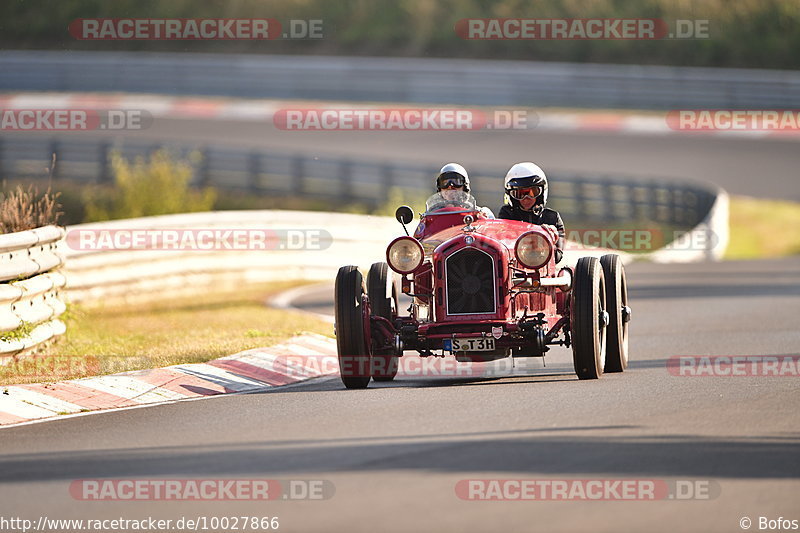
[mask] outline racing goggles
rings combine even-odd
[[[528,196],[536,198],[542,194],[543,190],[542,186],[531,186],[533,187],[514,188],[509,191],[510,196],[515,199],[520,200]]]
[[[457,175],[453,175],[451,176],[443,176],[438,179],[438,189],[464,188],[465,184],[464,176]]]

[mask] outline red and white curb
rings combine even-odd
[[[253,349],[204,363],[188,364],[52,383],[36,383],[3,387],[0,396],[0,427],[77,413],[150,405],[224,394],[261,391],[318,377],[339,374],[335,340],[317,334],[303,334],[281,344],[266,348]]]
[[[330,102],[236,99],[137,94],[78,93],[0,93],[0,110],[52,109],[57,110],[75,109],[86,110],[146,110],[155,117],[194,119],[221,119],[270,122],[278,110],[289,108],[314,108],[347,109],[357,104],[342,102]],[[735,130],[682,131],[671,128],[667,120],[668,112],[638,112],[529,109],[539,118],[533,130],[554,131],[573,131],[669,135],[702,135],[759,138],[777,138],[800,139],[800,130],[771,131]],[[386,104],[358,104],[359,109],[374,108],[385,108]]]

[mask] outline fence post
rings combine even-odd
[[[575,194],[575,203],[578,216],[586,217],[587,209],[585,186],[586,184],[585,180],[578,178],[573,181],[574,185],[573,190]]]
[[[299,154],[294,157],[292,164],[292,177],[293,181],[291,189],[293,194],[300,195],[302,194],[304,189],[303,185],[303,181],[305,170],[305,158]]]
[[[260,153],[255,150],[250,153],[248,162],[249,178],[248,188],[253,192],[256,193],[260,192],[260,173],[261,169],[260,160]]]
[[[110,143],[102,140],[98,147],[98,169],[97,182],[102,184],[110,182],[111,178],[109,170],[109,161]]]
[[[661,215],[660,204],[658,200],[658,190],[660,186],[654,183],[647,183],[647,202],[649,205],[651,215],[650,218],[653,222],[665,222]]]
[[[670,223],[674,226],[682,224],[685,219],[685,211],[683,208],[683,196],[678,187],[672,185],[669,187],[670,201]]]
[[[638,217],[638,210],[636,202],[636,183],[621,181],[617,184],[620,188],[620,201],[623,203],[625,211],[625,216],[620,218],[622,220],[636,220]]]
[[[210,152],[209,148],[204,146],[200,149],[201,159],[198,171],[198,187],[205,187],[209,184],[210,180]]]
[[[617,216],[615,199],[612,193],[614,183],[608,178],[606,178],[600,183],[603,189],[604,212],[604,216],[607,222],[615,220],[620,217]]]
[[[394,183],[394,170],[393,165],[389,163],[385,163],[381,168],[381,172],[383,187],[383,193],[382,198],[378,198],[378,203],[383,202],[388,202],[390,195],[391,188],[398,185]]]
[[[53,159],[52,159],[55,154],[55,162],[52,169],[50,176],[54,181],[60,177],[60,166],[59,147],[59,143],[58,139],[53,138],[50,143],[50,158],[48,162],[48,166],[52,163]]]
[[[352,162],[348,159],[341,160],[339,165],[340,197],[343,202],[348,202],[353,200],[352,181]]]

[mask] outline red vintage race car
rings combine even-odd
[[[371,265],[365,284],[357,266],[340,267],[335,284],[335,326],[341,379],[347,388],[366,388],[371,379],[389,382],[397,373],[399,359],[406,350],[416,350],[422,357],[453,355],[461,362],[485,362],[507,357],[543,357],[553,344],[572,348],[575,372],[580,379],[597,379],[605,372],[622,372],[628,363],[628,324],[632,313],[628,306],[625,271],[619,256],[581,257],[574,268],[556,268],[554,249],[558,236],[554,227],[493,218],[478,207],[468,193],[447,201],[438,193],[430,198],[413,237],[407,234],[392,241],[386,251],[386,261]],[[413,298],[407,317],[399,312],[398,287],[389,269],[400,275],[399,291]],[[395,214],[405,229],[414,217],[411,208],[402,205]]]

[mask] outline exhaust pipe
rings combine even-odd
[[[535,280],[529,283],[533,287],[555,287],[560,289],[564,292],[568,292],[572,287],[573,279],[571,271],[563,267],[556,278],[542,278],[539,280]]]

